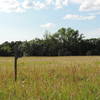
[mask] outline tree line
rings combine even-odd
[[[9,42],[5,42],[0,45],[0,56],[14,56],[14,52],[15,50],[14,48],[16,44],[19,48],[19,52],[18,53],[23,56],[74,56],[91,55],[100,55],[100,40],[99,38],[85,39],[84,38],[83,34],[79,34],[79,31],[77,30],[75,30],[71,28],[62,28],[60,29],[56,32],[53,34],[52,35],[47,32],[45,34],[43,38],[42,39],[38,38],[36,38],[30,41],[19,41],[13,42],[15,41]]]

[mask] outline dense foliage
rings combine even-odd
[[[100,39],[84,39],[83,35],[78,33],[80,32],[78,30],[70,29],[72,28],[65,29],[67,28],[62,28],[57,31],[57,32],[52,35],[51,35],[47,33],[45,34],[43,39],[41,39],[37,38],[30,41],[26,41],[22,42],[21,41],[11,42],[6,42],[0,45],[0,56],[14,56],[14,52],[15,48],[14,50],[15,45],[17,45],[21,48],[19,53],[23,55],[24,56],[68,56],[75,55],[73,56],[78,55],[100,55]]]

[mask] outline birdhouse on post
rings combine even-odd
[[[14,60],[14,72],[15,76],[14,74],[15,78],[15,82],[17,79],[17,61],[19,57],[22,57],[21,50],[21,48],[16,44],[14,48],[14,57],[15,55]]]

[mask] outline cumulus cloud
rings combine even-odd
[[[23,5],[24,8],[32,8],[39,9],[48,8],[46,7],[53,5],[51,6],[55,6],[55,8],[63,8],[63,6],[67,6],[68,4],[68,0],[45,0],[41,2],[40,1],[30,0],[24,0]]]
[[[37,9],[41,9],[46,8],[46,6],[43,2],[42,4],[40,1],[35,2],[34,0],[33,4],[33,8]]]
[[[100,10],[100,0],[85,0],[81,3],[80,7],[80,11],[87,11]]]
[[[67,6],[68,4],[68,0],[56,0],[55,4],[56,8],[63,8],[63,6]]]
[[[94,29],[96,28],[89,29],[85,31],[84,32],[85,36],[88,38],[94,38],[92,37],[96,38],[100,37],[100,28],[98,27],[99,28]]]
[[[50,29],[48,28],[52,28],[56,25],[53,23],[46,23],[48,24],[44,24],[40,25],[41,28]]]
[[[68,6],[69,2],[72,3],[78,3],[80,5],[79,10],[82,11],[89,11],[96,10],[100,10],[100,0],[44,0],[40,2],[39,0],[24,0],[23,5],[24,8],[32,8],[30,7],[40,9],[45,8],[51,5],[55,6],[55,8],[63,8],[64,6]],[[9,1],[11,0],[7,0]],[[17,0],[13,0],[15,1]]]
[[[26,0],[22,3],[22,6],[25,8],[32,8],[33,4],[32,1]]]
[[[85,0],[70,0],[71,3],[76,3],[80,4]]]
[[[24,11],[21,7],[20,1],[19,3],[17,0],[0,0],[0,12],[20,12]]]
[[[79,10],[82,11],[87,11],[100,10],[100,0],[70,0],[71,3],[76,3],[80,4]]]
[[[83,16],[72,14],[66,14],[68,15],[64,16],[64,20],[65,19],[78,20],[92,20],[96,18],[96,16]]]
[[[47,5],[51,5],[53,2],[53,0],[46,0],[45,4]]]
[[[55,6],[55,8],[64,8],[62,7],[67,6],[71,3],[75,3],[79,4],[79,10],[82,11],[89,11],[96,10],[100,10],[100,0],[44,0],[40,2],[39,0],[24,0],[23,5],[24,8],[32,8],[39,9],[48,8],[46,7],[53,5],[51,6]]]
[[[25,11],[25,10],[30,8],[33,9],[45,9],[49,7],[58,8],[56,9],[61,8],[62,8],[69,5],[70,7],[70,3],[77,3],[79,6],[79,10],[82,11],[90,11],[97,10],[95,11],[99,10],[100,12],[100,0],[25,0],[21,1],[17,0],[0,0],[0,11],[5,12],[21,12]]]
[[[41,9],[46,8],[46,4],[39,1],[34,1],[30,0],[32,1],[28,0],[25,0],[22,4],[22,5],[24,8],[28,8]]]
[[[62,8],[64,6],[68,5],[68,0],[42,0],[44,1],[36,0],[23,0],[23,2],[22,2],[18,0],[0,0],[0,11],[5,12],[22,12],[26,10],[27,9],[32,8],[37,9],[41,9],[48,8],[50,6],[55,6],[55,8]]]

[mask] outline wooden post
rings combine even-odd
[[[15,73],[14,71],[15,75],[15,81],[17,81],[17,57],[15,57],[14,61],[15,59],[14,64],[14,69]]]
[[[21,50],[21,49],[18,44],[15,44],[14,51],[14,57],[15,55],[14,60],[14,73],[15,81],[17,81],[17,61],[19,57],[22,57]]]
[[[18,45],[15,45],[14,50],[15,54],[14,61],[14,78],[16,82],[17,80],[17,66],[18,54]]]

